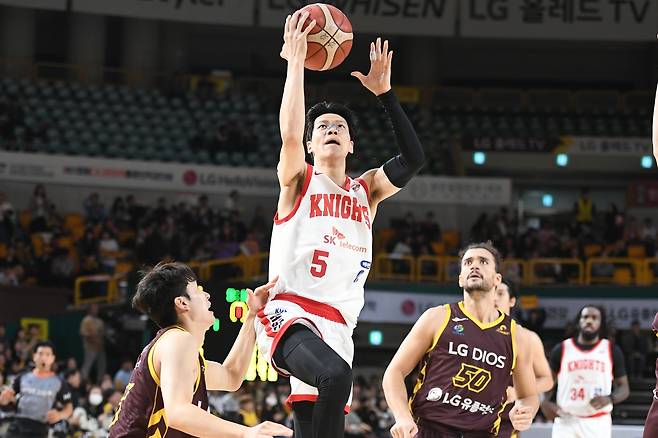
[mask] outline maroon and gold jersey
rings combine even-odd
[[[114,418],[110,426],[109,438],[162,438],[186,438],[191,436],[167,426],[163,400],[160,385],[160,380],[155,370],[153,359],[154,347],[165,332],[173,329],[184,330],[180,327],[175,326],[162,329],[157,333],[155,337],[143,350],[138,359],[129,383],[126,388]],[[204,410],[208,410],[208,399],[205,381],[205,361],[202,351],[199,351],[197,379],[194,385],[194,391],[192,403]]]
[[[488,324],[481,323],[466,310],[463,301],[455,304],[445,305],[447,316],[434,338],[433,343],[421,362],[421,370],[410,404],[414,417],[423,424],[436,423],[464,432],[484,432],[497,433],[500,422],[499,415],[506,399],[506,391],[516,359],[515,344],[516,323],[508,316],[501,312],[496,320]]]

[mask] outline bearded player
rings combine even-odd
[[[509,415],[513,427],[518,430],[528,430],[539,407],[539,402],[532,368],[518,365],[531,363],[531,345],[527,331],[520,331],[515,321],[494,306],[495,292],[501,281],[499,252],[489,243],[470,244],[461,253],[461,270],[459,276],[459,286],[463,288],[464,299],[458,303],[444,305],[427,310],[414,325],[387,368],[383,381],[384,394],[397,422],[391,429],[392,438],[485,438],[497,436],[500,424],[500,415],[507,397],[506,393],[511,373],[516,393],[515,404]],[[408,403],[404,379],[420,362],[421,370],[410,401]]]
[[[269,277],[280,276],[256,324],[258,348],[280,374],[291,377],[291,394],[288,400],[293,406],[295,435],[303,437],[342,437],[344,433],[344,416],[351,400],[353,345],[351,336],[364,302],[364,285],[372,260],[372,223],[380,202],[398,192],[420,169],[424,161],[424,154],[416,133],[394,94],[390,84],[392,53],[379,37],[370,47],[370,70],[368,74],[352,73],[379,101],[392,123],[399,153],[381,167],[367,171],[360,178],[352,179],[346,173],[346,157],[354,152],[356,135],[354,114],[342,104],[323,102],[311,107],[305,116],[304,85],[304,65],[307,49],[307,36],[316,22],[307,23],[308,12],[297,12],[286,19],[282,56],[287,62],[287,73],[280,112],[282,146],[277,170],[280,192],[271,240]],[[313,166],[305,161],[305,151],[313,156]]]
[[[543,344],[538,335],[534,332],[519,326],[518,331],[527,331],[530,342],[533,372],[535,376],[537,391],[540,393],[546,392],[552,389],[554,382],[549,364],[545,356]],[[503,312],[507,315],[511,315],[511,309],[517,304],[517,292],[513,285],[503,280],[496,290],[494,303],[495,307]],[[513,386],[509,386],[507,390],[507,401],[501,417],[500,429],[498,433],[498,438],[513,438],[518,436],[509,418],[509,412],[514,407],[513,403],[516,399],[516,392]]]
[[[605,311],[598,306],[586,305],[578,314],[577,324],[579,331],[577,336],[565,340],[555,346],[551,353],[549,362],[557,385],[556,403],[550,401],[553,392],[548,393],[542,404],[542,410],[548,419],[554,419],[553,438],[609,438],[612,434],[612,422],[611,413],[614,404],[619,403],[629,397],[629,385],[626,373],[623,354],[620,348],[605,338],[607,324]]]

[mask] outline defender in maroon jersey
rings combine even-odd
[[[485,438],[497,436],[500,425],[500,414],[503,408],[510,374],[512,374],[518,399],[510,414],[511,422],[517,430],[527,430],[539,406],[532,367],[515,366],[520,363],[531,363],[529,341],[526,333],[518,331],[515,321],[494,307],[494,291],[503,279],[499,273],[500,259],[498,251],[489,243],[470,244],[462,253],[459,285],[464,289],[464,301],[428,309],[420,318],[402,344],[386,371],[383,382],[385,395],[397,422],[390,431],[394,438],[413,438],[416,434],[420,438]],[[420,363],[421,370],[411,400],[407,405],[404,378]]]
[[[658,358],[656,361],[656,385],[653,391],[653,402],[647,415],[643,437],[644,438],[653,438],[658,437]],[[658,337],[658,313],[657,313],[652,324],[652,329],[655,335]]]
[[[214,315],[210,308],[210,295],[197,285],[195,273],[187,266],[180,263],[160,263],[141,278],[132,305],[145,313],[162,328],[141,353],[108,432],[111,438],[172,438],[238,436],[251,438],[276,435],[291,436],[293,431],[283,426],[268,422],[250,428],[221,419],[209,413],[207,390],[237,390],[242,382],[252,355],[255,336],[253,321],[255,315],[265,304],[269,290],[274,286],[274,281],[249,292],[247,303],[250,309],[247,318],[229,354],[223,364],[205,360],[201,349],[206,331],[214,322]]]

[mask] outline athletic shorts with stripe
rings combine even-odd
[[[303,324],[319,336],[332,349],[352,367],[354,348],[352,337],[352,330],[346,323],[339,311],[332,306],[292,294],[276,294],[258,314],[255,321],[256,339],[259,351],[263,355],[279,374],[290,377],[291,393],[287,400],[288,404],[298,401],[315,401],[318,396],[317,388],[307,384],[290,375],[290,372],[277,366],[271,358],[278,343],[285,332],[292,324]],[[348,413],[352,398],[351,394],[345,409]]]

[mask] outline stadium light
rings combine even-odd
[[[478,151],[473,153],[473,160],[474,164],[479,165],[484,165],[486,161],[486,155],[484,152]]]
[[[543,207],[550,208],[553,206],[553,195],[549,193],[544,193],[546,194],[543,194],[541,199],[542,205]]]
[[[647,169],[649,169],[653,167],[653,157],[652,157],[648,155],[644,155],[641,160],[641,164],[642,168]]]
[[[378,346],[382,344],[383,336],[382,332],[379,330],[373,330],[369,332],[369,342],[371,345]]]
[[[556,155],[556,162],[557,166],[561,167],[565,167],[568,165],[569,159],[568,155],[564,153],[560,153]]]

